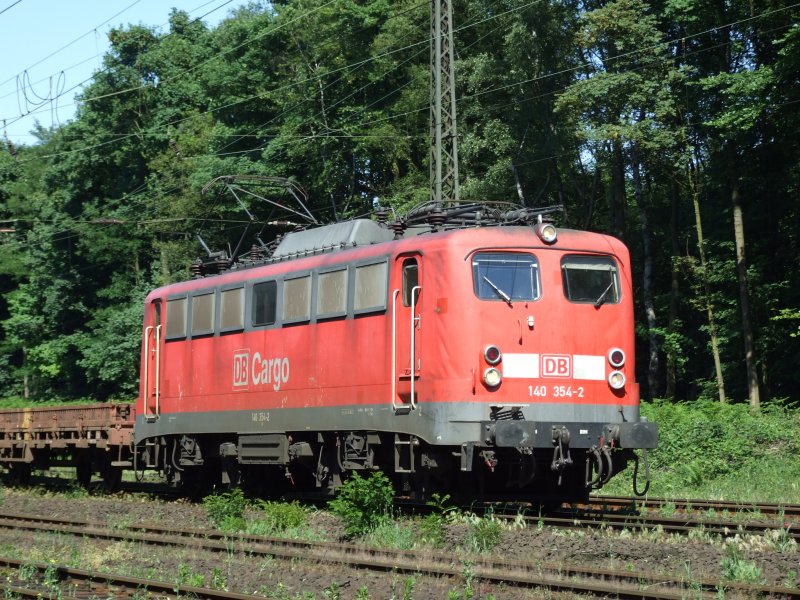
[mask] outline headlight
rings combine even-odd
[[[611,388],[618,390],[624,387],[626,381],[625,377],[623,373],[615,370],[610,373],[608,377],[608,382]]]
[[[619,348],[614,348],[609,351],[608,356],[608,360],[611,366],[618,369],[624,365],[626,356],[624,351]]]
[[[493,345],[490,345],[485,348],[484,353],[484,357],[487,363],[491,365],[495,365],[499,363],[502,357],[501,351],[498,347]]]
[[[483,376],[484,381],[487,386],[493,388],[499,386],[502,381],[502,376],[499,370],[493,367],[486,369]]]
[[[554,243],[557,239],[557,229],[553,224],[549,223],[540,223],[537,227],[537,234],[544,243],[550,244]]]

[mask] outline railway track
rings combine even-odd
[[[63,597],[84,598],[138,598],[155,596],[159,598],[184,598],[189,597],[207,600],[251,600],[252,595],[158,581],[42,563],[33,563],[0,556],[0,572],[5,571],[4,583],[0,587],[5,593],[5,597],[20,598],[59,598]]]
[[[509,519],[524,519],[529,525],[543,525],[561,528],[605,528],[615,530],[661,531],[668,533],[684,535],[701,531],[709,535],[728,538],[738,535],[759,535],[774,532],[800,543],[800,505],[775,505],[763,504],[746,506],[723,502],[707,502],[688,500],[652,500],[650,507],[668,506],[668,502],[684,507],[673,516],[663,516],[652,511],[641,511],[632,498],[618,497],[610,499],[595,497],[587,504],[540,514],[528,513],[517,505],[492,505],[478,508],[472,507],[473,511],[486,515],[490,513],[497,517]],[[722,510],[732,510],[735,505],[739,509],[735,518],[718,518],[707,514],[711,509],[714,515],[722,514]],[[762,507],[760,513],[756,507]],[[695,503],[699,506],[694,510]]]
[[[249,535],[227,535],[219,531],[172,528],[149,524],[132,525],[121,529],[111,529],[100,523],[38,517],[20,514],[5,514],[0,517],[0,528],[67,534],[105,540],[152,544],[168,547],[189,547],[215,552],[229,553],[233,550],[257,556],[268,556],[285,560],[302,560],[312,564],[320,562],[345,565],[356,569],[408,574],[438,578],[460,578],[468,571],[471,577],[489,583],[622,598],[650,598],[675,600],[686,597],[717,598],[720,592],[751,597],[800,598],[799,590],[780,587],[738,584],[702,579],[687,581],[683,578],[644,573],[561,564],[536,564],[499,558],[476,556],[459,559],[450,554],[371,548],[359,545],[327,542],[313,542]],[[197,589],[192,592],[199,598],[240,598],[248,596],[236,595],[224,596],[214,590]],[[153,589],[150,582],[137,580],[138,589]],[[87,579],[109,580],[108,574],[95,574]],[[174,584],[167,584],[174,591]]]

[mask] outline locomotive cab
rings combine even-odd
[[[493,231],[490,237],[478,230],[454,233],[452,242],[428,251],[422,301],[420,336],[424,336],[417,408],[436,422],[448,424],[435,430],[433,437],[442,444],[452,443],[458,448],[460,472],[472,474],[485,495],[507,497],[509,488],[526,489],[539,498],[584,499],[590,489],[599,488],[636,456],[632,450],[655,448],[658,427],[639,418],[639,388],[635,382],[633,312],[628,252],[622,243],[610,237],[569,230],[558,232],[549,223],[544,236],[541,227],[513,227]],[[459,390],[455,381],[469,371],[467,390]],[[441,389],[447,389],[453,396],[442,402]]]

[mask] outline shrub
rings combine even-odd
[[[390,512],[394,495],[394,490],[391,482],[386,475],[380,472],[373,472],[369,478],[362,478],[358,472],[354,472],[345,484],[340,487],[336,498],[329,503],[330,511],[345,522],[345,534],[349,537],[362,535],[374,529]]]
[[[663,400],[642,403],[642,414],[659,425],[659,447],[649,453],[653,495],[726,497],[731,500],[797,502],[800,488],[796,483],[800,474],[800,463],[785,459],[800,452],[800,410],[795,406],[775,402],[762,404],[761,411],[752,411],[747,403],[722,404],[714,401],[672,402]],[[625,475],[616,476],[603,491],[608,494],[629,493],[632,468],[630,464]],[[639,488],[643,486],[644,471],[639,468]]]

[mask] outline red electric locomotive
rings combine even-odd
[[[638,386],[634,376],[634,327],[630,264],[626,246],[610,236],[557,228],[529,208],[505,212],[471,204],[448,209],[433,206],[391,226],[362,218],[287,235],[267,259],[240,262],[223,272],[156,289],[146,299],[140,397],[136,409],[135,437],[138,467],[162,468],[172,482],[214,481],[243,484],[267,490],[335,490],[348,472],[381,469],[394,479],[397,488],[421,497],[436,490],[473,497],[580,499],[622,469],[637,449],[655,448],[658,427],[640,419]]]

